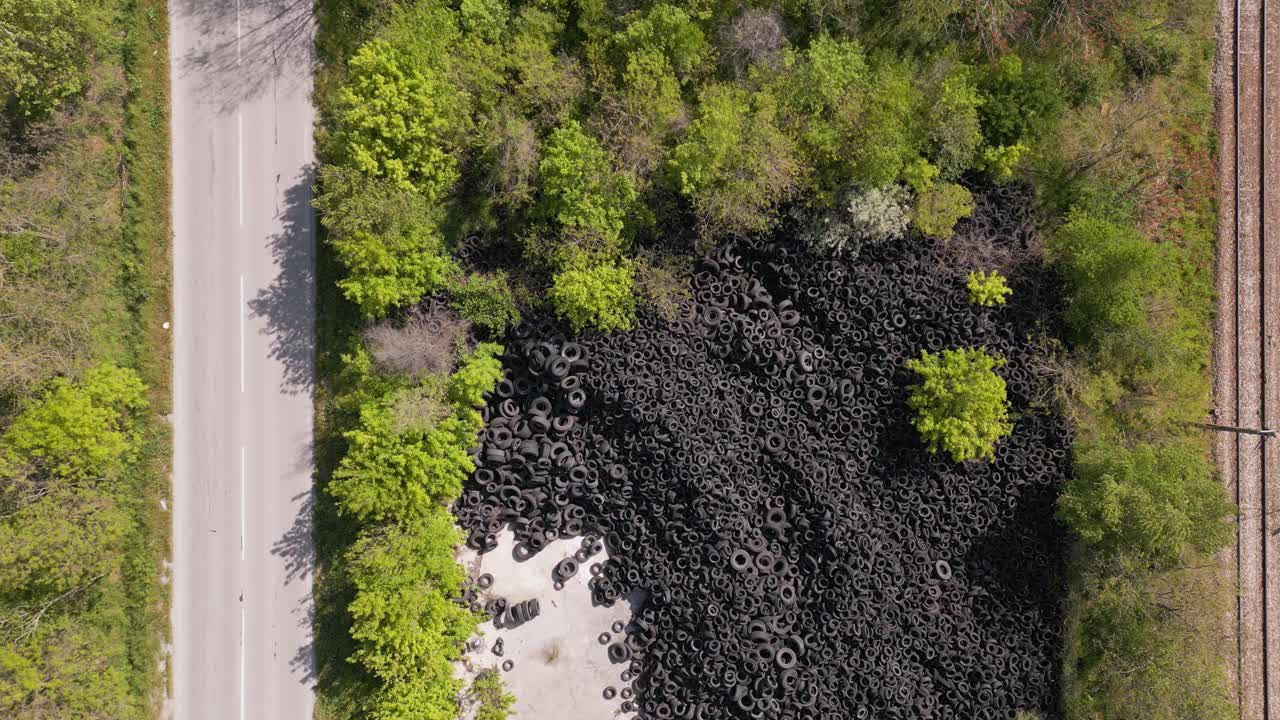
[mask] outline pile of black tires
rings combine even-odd
[[[702,261],[692,282],[694,296],[672,323],[647,314],[630,334],[567,336],[561,325],[546,319],[522,323],[507,341],[506,376],[489,403],[476,471],[455,509],[475,548],[492,548],[502,527],[512,526],[524,555],[560,537],[601,537],[610,555],[590,582],[597,602],[642,598],[625,638],[635,708],[643,718],[817,719],[900,718],[1010,718],[1022,708],[1053,716],[1060,668],[1064,533],[1054,518],[1054,500],[1069,468],[1067,426],[1053,411],[1034,401],[1044,391],[1027,338],[1038,319],[1054,315],[1055,282],[1032,274],[1014,278],[1011,305],[991,310],[968,304],[964,283],[939,260],[931,243],[916,240],[854,263],[821,259],[784,244],[759,242],[724,247]],[[998,445],[996,462],[961,464],[924,450],[903,403],[912,377],[903,365],[920,351],[980,345],[1003,357],[1016,429]]]

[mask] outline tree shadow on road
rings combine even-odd
[[[297,580],[305,579],[312,575],[316,562],[316,556],[313,532],[313,514],[315,506],[314,492],[308,491],[295,496],[291,499],[298,507],[293,524],[272,546],[271,552],[285,561],[286,574],[284,583],[289,584]]]
[[[312,0],[291,0],[283,5],[273,0],[200,0],[185,8],[174,7],[175,25],[195,34],[199,41],[196,47],[175,60],[178,74],[196,77],[201,102],[212,106],[220,114],[232,113],[239,104],[271,92],[309,88],[311,67],[314,62],[314,13]]]
[[[261,318],[265,323],[261,333],[269,338],[270,356],[282,365],[283,380],[281,390],[287,394],[310,394],[314,388],[315,320],[315,254],[311,200],[314,171],[309,165],[285,192],[283,206],[276,210],[282,222],[282,231],[270,238],[270,247],[276,272],[275,280],[248,302],[252,318]]]

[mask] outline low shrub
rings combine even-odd
[[[634,324],[636,305],[634,290],[635,274],[633,264],[625,259],[614,262],[596,260],[580,254],[567,268],[556,274],[548,296],[558,315],[568,320],[576,332],[591,326],[605,332],[631,329]]]
[[[972,214],[975,206],[972,195],[969,190],[955,183],[942,183],[917,196],[912,221],[913,225],[926,236],[946,240],[952,238],[957,221]]]
[[[842,208],[818,214],[807,221],[801,230],[800,239],[822,253],[850,259],[855,259],[864,247],[872,247],[902,238],[911,221],[906,190],[900,186],[890,185],[851,194],[846,205]]]
[[[454,284],[450,291],[450,305],[472,324],[484,329],[493,337],[499,336],[520,321],[520,314],[516,306],[509,278],[505,272],[500,271],[490,274],[474,274]]]
[[[1005,277],[995,271],[989,272],[977,271],[968,273],[967,284],[970,303],[986,307],[993,307],[1005,304],[1012,291],[1008,286]]]
[[[995,443],[1013,430],[1008,417],[1008,405],[1005,381],[994,372],[1005,362],[976,347],[962,350],[945,350],[936,355],[923,350],[920,358],[907,361],[907,368],[918,375],[920,382],[912,387],[906,404],[916,413],[913,422],[932,453],[945,449],[956,463],[972,459],[993,459]]]
[[[1159,247],[1147,241],[1134,230],[1085,211],[1074,210],[1066,223],[1048,239],[1047,248],[1063,273],[1068,286],[1067,323],[1076,340],[1094,348],[1100,347],[1108,337],[1137,331],[1146,324],[1148,302],[1163,290],[1166,266]]]
[[[476,704],[475,720],[506,720],[509,716],[516,697],[506,691],[498,671],[494,668],[489,668],[477,674],[472,683],[468,693],[469,699]]]
[[[1142,444],[1129,448],[1108,440],[1092,440],[1077,447],[1076,474],[1059,498],[1059,515],[1094,553],[1111,554],[1122,552],[1159,568],[1173,568],[1192,553],[1212,553],[1230,540],[1233,532],[1232,512],[1213,469],[1199,448],[1182,443]]]

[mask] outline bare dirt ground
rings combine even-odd
[[[620,678],[630,663],[611,663],[602,636],[610,643],[625,640],[625,634],[613,628],[631,621],[631,605],[622,598],[611,607],[593,605],[589,585],[591,565],[607,560],[605,551],[589,559],[560,591],[552,587],[552,571],[558,562],[573,555],[581,543],[560,539],[526,561],[513,558],[514,540],[509,530],[504,530],[497,549],[480,556],[465,548],[460,559],[475,578],[486,572],[494,577],[493,586],[481,594],[482,601],[505,596],[511,603],[537,598],[542,606],[539,617],[517,626],[495,627],[492,621],[482,624],[479,646],[466,655],[459,671],[468,684],[484,669],[501,668],[505,660],[512,663],[510,670],[500,673],[507,689],[517,698],[512,710],[516,718],[555,720],[597,720],[601,718],[631,718],[634,714],[621,712],[621,704],[630,695],[629,684]],[[466,707],[462,718],[473,718],[476,708]],[[493,645],[501,638],[501,655],[495,654]],[[604,688],[613,688],[616,696],[605,697]]]
[[[1215,330],[1215,415],[1217,422],[1253,428],[1275,427],[1280,406],[1280,381],[1271,369],[1278,351],[1274,323],[1280,319],[1280,246],[1270,228],[1280,206],[1268,182],[1280,169],[1280,143],[1275,142],[1280,108],[1276,108],[1276,88],[1280,88],[1280,6],[1267,7],[1263,0],[1218,0],[1218,48],[1214,76],[1219,142],[1219,244],[1216,273],[1219,304]],[[1280,602],[1280,572],[1274,557],[1280,553],[1276,508],[1280,508],[1280,480],[1273,477],[1280,464],[1276,438],[1221,432],[1215,439],[1215,455],[1230,497],[1237,503],[1237,542],[1222,555],[1224,570],[1239,587],[1238,601],[1229,622],[1235,628],[1236,660],[1231,670],[1239,695],[1242,720],[1263,720],[1280,711]]]

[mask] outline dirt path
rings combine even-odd
[[[1217,421],[1256,429],[1280,425],[1280,385],[1272,369],[1278,352],[1275,323],[1280,321],[1280,244],[1271,229],[1280,206],[1268,182],[1280,172],[1280,143],[1276,142],[1280,77],[1280,2],[1260,0],[1220,0],[1215,85],[1220,153],[1220,210],[1217,282],[1219,301],[1214,359]],[[1232,619],[1239,657],[1231,670],[1239,692],[1242,720],[1261,720],[1280,715],[1280,568],[1274,560],[1280,553],[1279,539],[1280,479],[1274,476],[1280,466],[1277,439],[1223,432],[1216,437],[1215,454],[1228,491],[1238,507],[1237,543],[1224,554],[1224,565],[1233,573],[1241,591]]]

